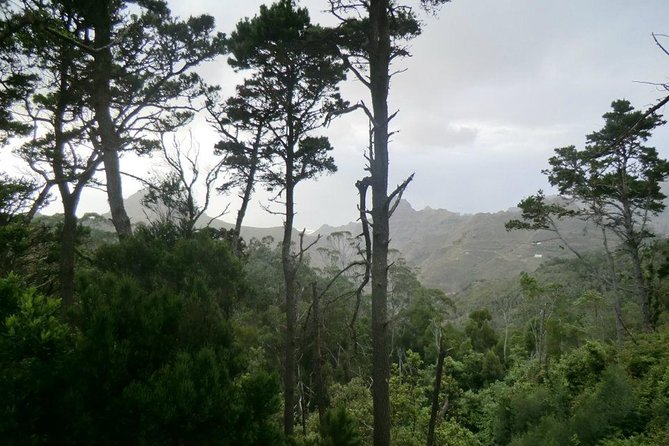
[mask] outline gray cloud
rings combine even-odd
[[[391,146],[391,184],[395,184],[414,171],[417,177],[405,195],[417,209],[427,205],[462,212],[497,211],[513,205],[522,197],[548,185],[540,172],[555,147],[571,144],[582,145],[587,134],[602,125],[601,115],[606,112],[613,99],[625,97],[638,108],[647,107],[663,94],[654,87],[633,81],[669,81],[669,59],[654,46],[650,32],[669,32],[669,2],[662,0],[631,1],[627,0],[502,0],[455,0],[445,6],[436,18],[426,17],[424,33],[412,43],[413,57],[402,62],[396,67],[409,69],[392,80],[390,107],[401,111],[391,125],[398,131]],[[356,218],[354,181],[365,174],[363,153],[367,143],[367,123],[363,113],[354,113],[337,121],[325,132],[333,142],[339,173],[316,181],[300,185],[297,192],[298,208],[297,225],[313,228],[324,222],[340,224]],[[219,29],[229,33],[240,18],[254,15],[261,1],[172,0],[171,7],[180,16],[208,13],[216,17]],[[230,93],[238,79],[221,60],[208,65],[204,71],[208,79],[219,83]],[[256,205],[249,213],[249,223],[258,225],[281,224],[280,218],[269,216]],[[351,101],[367,100],[368,92],[351,80],[342,90]],[[663,156],[669,157],[669,127],[658,131],[653,141]],[[317,11],[325,9],[325,0],[302,0],[317,21],[333,21]],[[203,127],[195,132],[203,148],[213,145],[216,137]]]

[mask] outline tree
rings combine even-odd
[[[211,167],[203,168],[200,164],[200,148],[192,139],[192,134],[187,147],[174,136],[170,148],[166,143],[164,134],[160,142],[160,150],[164,161],[168,169],[167,173],[159,174],[150,180],[137,178],[149,189],[142,199],[142,204],[150,210],[157,217],[160,224],[171,223],[183,237],[191,237],[196,230],[196,226],[206,215],[206,211],[209,209],[214,188],[224,163],[220,162]],[[213,220],[227,213],[227,207],[204,224],[208,227]],[[198,192],[202,192],[203,201],[199,204],[197,198]]]
[[[472,348],[477,352],[484,353],[496,346],[498,342],[498,338],[497,334],[491,326],[492,316],[490,312],[487,308],[476,310],[469,314],[469,319],[465,326],[465,332],[470,339],[472,344]]]
[[[606,248],[609,255],[612,285],[617,289],[614,259],[608,248],[608,234],[612,234],[619,240],[624,251],[631,259],[641,314],[641,326],[644,331],[651,328],[651,307],[642,268],[641,252],[645,242],[652,234],[648,228],[649,219],[664,209],[664,196],[659,186],[669,175],[669,162],[660,158],[655,148],[644,145],[651,135],[652,130],[665,123],[657,113],[655,107],[646,112],[635,110],[627,100],[617,100],[612,103],[612,110],[604,115],[605,123],[603,128],[587,136],[587,144],[583,150],[577,150],[574,145],[555,149],[555,155],[549,159],[550,168],[544,171],[551,185],[556,187],[565,204],[546,204],[541,193],[520,203],[524,222],[513,222],[507,227],[544,228],[554,227],[553,217],[573,216],[592,222],[602,229]],[[620,322],[619,298],[616,300],[617,314]]]
[[[282,260],[286,301],[286,332],[284,372],[284,430],[287,435],[292,434],[294,421],[295,363],[295,331],[297,320],[297,292],[296,275],[303,252],[302,247],[295,255],[291,250],[295,210],[294,195],[296,186],[303,181],[337,169],[329,153],[332,149],[327,137],[309,135],[327,123],[327,117],[344,108],[345,104],[340,97],[337,85],[344,77],[344,67],[324,39],[325,34],[321,28],[311,23],[307,9],[295,7],[293,0],[282,0],[268,7],[261,6],[259,14],[252,19],[239,22],[229,41],[229,48],[232,55],[229,62],[236,70],[252,70],[252,75],[244,84],[246,99],[261,116],[267,117],[265,124],[271,137],[265,153],[273,162],[272,168],[264,173],[263,180],[271,190],[277,190],[284,201],[284,231],[282,243]]]
[[[34,94],[24,99],[22,111],[33,129],[33,138],[16,150],[36,174],[42,177],[44,185],[42,196],[53,186],[59,190],[64,216],[60,239],[60,294],[66,307],[72,305],[74,298],[75,242],[77,230],[77,218],[76,213],[81,193],[92,181],[102,160],[102,152],[86,145],[92,131],[91,116],[84,103],[86,79],[85,74],[85,55],[80,49],[38,28],[24,30],[22,42],[23,61],[34,67],[32,74],[37,79],[34,83]],[[56,18],[50,26],[61,26],[60,31],[83,39],[81,18],[57,2],[32,4],[31,0],[25,0],[24,7],[29,10],[41,8],[44,16]]]
[[[320,426],[321,441],[317,444],[320,446],[361,446],[362,442],[355,425],[355,421],[350,414],[349,415],[344,407],[340,406],[328,411],[325,416]]]
[[[36,181],[26,177],[14,178],[4,173],[0,173],[0,227],[4,226],[18,220],[24,220],[27,215],[31,218],[35,211],[36,213],[34,194],[38,187]]]
[[[93,141],[103,152],[108,196],[113,223],[120,238],[132,234],[130,222],[123,204],[119,158],[122,150],[134,150],[139,153],[145,153],[157,147],[157,140],[151,132],[173,130],[187,122],[197,108],[194,101],[203,93],[201,78],[191,70],[203,61],[209,60],[223,52],[223,34],[213,35],[214,18],[204,15],[183,21],[173,18],[164,0],[142,0],[133,2],[126,0],[103,0],[99,2],[76,0],[72,5],[84,20],[84,40],[69,35],[62,37],[90,55],[88,69],[91,78],[90,89],[87,96],[88,103],[94,114],[96,125]]]
[[[272,372],[255,365],[256,357],[238,344],[228,308],[248,291],[240,260],[233,255],[226,242],[212,237],[213,232],[202,231],[187,239],[162,236],[178,232],[167,230],[157,235],[146,228],[139,228],[135,236],[102,248],[91,257],[91,266],[80,270],[79,302],[71,311],[67,323],[59,317],[60,300],[45,297],[13,275],[0,279],[0,436],[7,445],[86,444],[176,444],[197,445],[284,444],[276,418],[280,405],[278,378]]]
[[[521,273],[520,280],[522,292],[523,296],[527,299],[527,304],[529,332],[531,336],[528,343],[531,350],[531,356],[537,359],[542,368],[547,364],[547,350],[546,346],[547,328],[548,322],[555,311],[560,294],[560,286],[552,283],[546,284],[542,284],[535,278],[526,273]]]
[[[411,9],[392,0],[373,0],[360,2],[353,0],[330,0],[331,12],[341,20],[338,43],[340,55],[347,67],[370,92],[372,105],[371,109],[361,102],[359,106],[364,109],[372,125],[372,144],[368,158],[370,175],[358,183],[362,203],[364,207],[366,190],[372,188],[372,204],[371,215],[373,222],[371,262],[373,360],[374,446],[388,445],[390,441],[390,411],[388,385],[390,375],[388,318],[387,314],[389,221],[391,215],[411,177],[389,194],[388,189],[388,156],[389,124],[394,114],[389,113],[388,101],[391,73],[391,63],[399,57],[408,55],[407,49],[402,46],[401,42],[420,34],[420,26]],[[425,8],[436,7],[450,0],[421,0],[420,4]],[[366,211],[363,207],[360,214],[366,225]]]
[[[241,85],[237,86],[237,96],[228,98],[223,104],[219,104],[220,99],[215,91],[209,92],[206,105],[211,118],[211,122],[223,138],[214,147],[215,154],[222,156],[222,164],[227,168],[227,172],[232,178],[218,189],[226,189],[232,187],[240,188],[239,198],[242,200],[235,220],[235,233],[238,245],[241,241],[240,235],[247,208],[256,185],[258,177],[269,168],[266,149],[269,133],[266,122],[271,118],[265,114],[272,111],[254,107],[254,90],[247,87],[247,81]]]
[[[12,8],[7,0],[0,0],[0,146],[4,144],[10,136],[17,134],[26,134],[30,128],[25,122],[17,121],[11,110],[14,105],[18,103],[32,91],[33,83],[36,79],[34,75],[27,71],[21,56],[19,32],[27,28],[34,19],[34,15]]]
[[[11,274],[5,278],[0,278],[0,394],[2,398],[0,405],[0,436],[6,445],[26,445],[67,444],[68,433],[65,427],[72,412],[63,409],[68,400],[64,391],[72,376],[70,367],[73,357],[75,331],[59,317],[61,301],[41,295],[36,289],[27,287],[17,276]]]

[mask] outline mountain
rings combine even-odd
[[[515,208],[495,213],[460,214],[441,209],[426,208],[417,212],[407,201],[402,200],[391,220],[391,248],[398,250],[409,263],[417,268],[419,277],[424,285],[441,289],[448,293],[458,292],[479,281],[513,277],[523,271],[532,271],[548,259],[573,255],[555,240],[555,234],[547,231],[506,231],[504,225],[508,220],[520,218],[520,211]],[[600,237],[597,230],[578,221],[568,221],[561,224],[561,231],[574,248],[583,251],[601,248]],[[357,223],[340,227],[323,226],[316,233],[324,237],[333,232],[348,231],[354,234],[361,232]]]
[[[391,218],[391,248],[395,250],[415,268],[423,284],[450,293],[462,291],[476,282],[513,277],[524,271],[533,271],[547,260],[574,256],[550,231],[506,231],[504,225],[508,220],[520,218],[520,210],[516,208],[494,213],[461,214],[442,209],[427,208],[417,211],[406,200],[402,200]],[[561,233],[574,249],[583,252],[602,249],[602,239],[600,230],[573,218],[560,223]],[[317,236],[322,237],[310,252],[312,261],[317,266],[323,265],[324,259],[319,253],[319,248],[342,248],[340,242],[329,236],[334,233],[348,232],[354,236],[362,232],[358,223],[352,222],[346,225],[337,227],[324,225],[312,234],[305,236],[305,245],[315,241]],[[133,223],[149,221],[153,216],[141,204],[142,193],[138,192],[126,200],[126,209]],[[270,228],[244,227],[241,235],[247,240],[272,236],[276,242],[281,240],[283,228],[279,226]],[[665,211],[654,223],[654,227],[659,234],[669,233],[669,211]],[[232,228],[231,224],[215,219],[210,225],[216,228]],[[298,240],[298,231],[294,231],[294,240]],[[211,219],[207,217],[202,219],[204,224]]]
[[[130,219],[133,224],[144,223],[157,220],[159,215],[143,206],[142,200],[146,192],[141,190],[124,199],[124,203],[126,211]],[[280,241],[283,236],[283,226],[264,228],[244,226],[241,231],[241,235],[245,240],[249,240],[253,238],[260,239],[268,236],[272,237],[275,241]],[[198,222],[200,226],[208,225],[217,229],[232,229],[234,225],[221,220],[205,215]],[[111,213],[104,213],[103,217],[111,220]],[[109,230],[113,231],[114,229],[109,220]],[[298,231],[294,230],[294,236],[297,241]]]

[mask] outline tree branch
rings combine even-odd
[[[390,206],[391,201],[396,197],[395,201],[390,208],[389,213],[389,218],[394,213],[401,200],[402,196],[408,185],[413,179],[415,173],[412,173],[404,182],[397,186],[393,192],[389,196],[387,200],[388,205]]]

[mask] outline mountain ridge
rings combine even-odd
[[[547,260],[572,256],[571,252],[555,240],[554,234],[548,231],[507,231],[504,226],[507,221],[520,218],[520,209],[513,207],[503,211],[463,214],[427,206],[417,211],[408,201],[402,199],[391,219],[391,249],[396,250],[417,272],[419,278],[426,286],[440,289],[448,293],[456,293],[477,282],[513,277],[524,271],[532,272]],[[338,226],[324,224],[312,233],[305,234],[305,244],[316,243],[310,254],[315,266],[324,266],[325,259],[318,255],[319,249],[339,249],[331,234],[348,233],[355,237],[361,233],[361,225],[356,221]],[[601,249],[601,235],[598,229],[579,220],[573,219],[560,222],[560,230],[573,248],[581,252]],[[141,191],[126,198],[126,210],[134,223],[147,222],[151,217],[141,204]],[[244,226],[241,235],[246,239],[272,237],[278,242],[283,234],[283,226],[265,228]],[[659,233],[665,234],[669,228],[669,212],[665,211],[654,224]],[[211,227],[230,229],[233,225],[219,219],[212,219]],[[294,229],[295,241],[300,231]],[[203,216],[202,224],[211,218]]]

